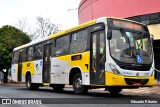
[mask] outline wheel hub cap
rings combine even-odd
[[[77,88],[81,88],[81,82],[82,82],[80,78],[78,78],[75,82],[76,89]]]

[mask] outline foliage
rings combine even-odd
[[[12,64],[11,63],[12,54],[13,53],[9,52],[9,50],[8,50],[0,44],[0,63],[1,67],[0,65],[0,71],[5,68],[10,68],[7,66]]]
[[[25,44],[29,42],[30,42],[30,40],[29,36],[24,33],[18,29],[14,27],[7,25],[5,27],[4,25],[1,29],[0,27],[0,70],[5,69],[7,69],[8,70],[11,66],[12,52],[15,47]]]

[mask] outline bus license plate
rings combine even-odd
[[[140,86],[142,84],[140,83],[134,83],[131,85],[136,86]]]

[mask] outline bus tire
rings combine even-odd
[[[27,89],[34,90],[36,90],[40,87],[38,85],[34,84],[31,83],[31,75],[27,75],[26,80],[26,85]]]
[[[82,78],[82,77],[80,73],[78,73],[74,75],[73,80],[73,89],[76,95],[77,94],[84,94],[88,92],[88,88],[86,86],[82,85],[81,86]]]
[[[119,94],[122,90],[122,88],[120,87],[109,87],[108,90],[111,94],[115,95]]]
[[[59,92],[62,91],[65,85],[63,84],[56,84],[52,85],[52,87],[55,92]]]

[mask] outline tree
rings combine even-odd
[[[28,36],[32,39],[34,35],[33,36],[34,32],[33,34],[33,30],[30,29],[32,29],[30,24],[27,22],[27,18],[23,17],[21,17],[21,19],[20,17],[15,25],[16,29],[17,28],[28,35],[30,35]]]
[[[4,27],[0,28],[0,44],[1,44],[6,48],[10,50],[11,48],[11,50],[16,47],[24,44],[30,42],[30,40],[29,36],[24,33],[18,29],[14,27],[10,26],[6,25],[8,26],[2,26]]]
[[[18,23],[16,24],[17,28],[19,28],[22,32],[26,32],[27,27],[28,27],[26,22],[26,18],[22,17],[23,18],[18,19]]]
[[[50,35],[59,32],[57,31],[61,31],[61,25],[59,24],[53,24],[49,18],[45,18],[41,16],[37,17],[36,20],[37,26],[30,26],[27,22],[26,18],[23,17],[18,19],[17,24],[16,22],[15,27],[19,28],[22,32],[24,32],[29,35],[29,37],[33,40],[40,38],[40,39],[44,37],[50,36]]]
[[[11,66],[12,52],[14,48],[27,43],[31,41],[30,40],[29,36],[24,33],[20,30],[14,27],[7,25],[5,27],[4,25],[1,29],[0,27],[0,71],[4,70],[2,69],[7,69],[6,75],[8,75],[8,71]]]
[[[39,38],[37,37],[41,38],[49,36],[52,34],[56,33],[56,32],[60,31],[60,25],[58,24],[53,24],[50,19],[46,19],[41,16],[37,17],[37,22],[38,28],[37,26],[36,30],[33,35],[35,35],[34,39],[35,38]]]

